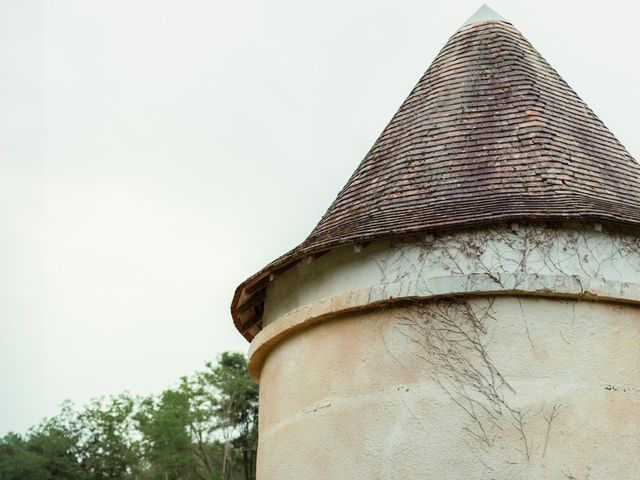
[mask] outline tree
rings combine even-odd
[[[135,417],[140,431],[143,436],[143,446],[146,458],[150,464],[150,478],[160,478],[164,480],[177,480],[197,477],[204,479],[211,478],[213,472],[209,467],[206,452],[201,452],[197,450],[192,437],[192,432],[197,419],[191,406],[192,393],[181,385],[181,388],[165,390],[158,398],[149,397],[143,401],[140,411]]]
[[[249,480],[255,479],[255,456],[257,444],[257,422],[258,388],[248,377],[245,356],[237,353],[223,353],[215,363],[208,362],[205,369],[189,377],[183,377],[177,387],[166,390],[157,398],[149,398],[145,400],[136,419],[144,438],[143,443],[146,458],[150,461],[154,477],[164,480],[177,480],[189,478],[235,480],[242,478]]]
[[[78,444],[81,434],[81,427],[77,422],[77,414],[70,402],[64,402],[58,415],[49,419],[45,419],[41,424],[30,432],[28,441],[30,449],[38,454],[45,461],[45,465],[51,479],[80,480],[85,478],[84,473],[78,460]]]
[[[212,408],[218,422],[217,429],[221,432],[225,447],[222,464],[222,471],[224,478],[231,478],[234,463],[241,463],[245,480],[252,480],[255,476],[255,462],[257,447],[258,396],[258,386],[248,378],[246,357],[239,353],[226,352],[218,357],[217,365],[206,363],[207,370],[196,374],[196,383],[205,391],[212,388],[216,394],[212,403]],[[238,453],[243,458],[239,461],[232,456]]]
[[[69,402],[64,403],[58,415],[44,421],[24,435],[10,433],[0,439],[0,480],[100,480],[104,479],[167,480],[254,480],[257,440],[258,388],[248,378],[245,356],[237,353],[223,353],[215,363],[208,362],[204,370],[183,378],[176,386],[165,390],[159,395],[140,398],[125,394],[97,399],[78,410]]]
[[[13,433],[9,433],[0,440],[0,477],[4,480],[47,480],[52,478],[49,473],[46,467],[46,459],[30,449],[28,440],[17,434]]]
[[[65,402],[57,416],[43,421],[25,436],[10,433],[0,440],[0,479],[6,479],[37,480],[41,479],[80,480],[85,478],[77,457],[77,448],[79,436],[79,431],[75,419],[75,413],[72,406],[69,402]]]
[[[135,478],[141,469],[142,462],[140,445],[134,422],[136,404],[137,400],[127,394],[122,394],[117,396],[98,399],[94,400],[77,415],[76,419],[79,437],[76,447],[76,454],[88,479],[120,479]]]

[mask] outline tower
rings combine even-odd
[[[640,166],[588,107],[511,24],[485,6],[450,38],[306,241],[239,285],[231,307],[235,325],[250,342],[250,375],[260,383],[260,433],[258,479],[416,478],[575,479],[598,478],[637,479],[640,463]]]

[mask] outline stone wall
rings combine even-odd
[[[266,302],[264,330],[251,342],[250,372],[261,383],[258,473],[260,479],[395,478],[595,479],[599,478],[636,479],[640,470],[640,244],[636,236],[595,226],[570,225],[559,228],[531,225],[510,225],[491,229],[375,242],[361,248],[342,248],[290,270],[270,284]]]

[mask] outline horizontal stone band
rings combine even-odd
[[[249,373],[252,379],[258,382],[263,362],[269,352],[276,344],[297,331],[308,327],[318,322],[331,319],[349,311],[383,307],[392,302],[425,301],[445,296],[449,297],[489,295],[521,295],[545,297],[565,298],[640,304],[640,284],[631,282],[621,282],[603,278],[596,278],[573,275],[552,275],[500,273],[502,274],[474,273],[474,274],[433,277],[415,283],[397,282],[356,290],[333,296],[293,309],[266,326],[253,340],[249,352]]]

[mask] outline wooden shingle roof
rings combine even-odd
[[[259,329],[264,289],[270,278],[301,259],[342,245],[398,235],[467,227],[517,220],[590,220],[640,226],[640,166],[589,108],[521,34],[506,21],[490,20],[466,24],[452,36],[400,108],[308,238],[299,246],[274,262],[239,286],[232,304],[232,313],[236,327],[250,340]]]

